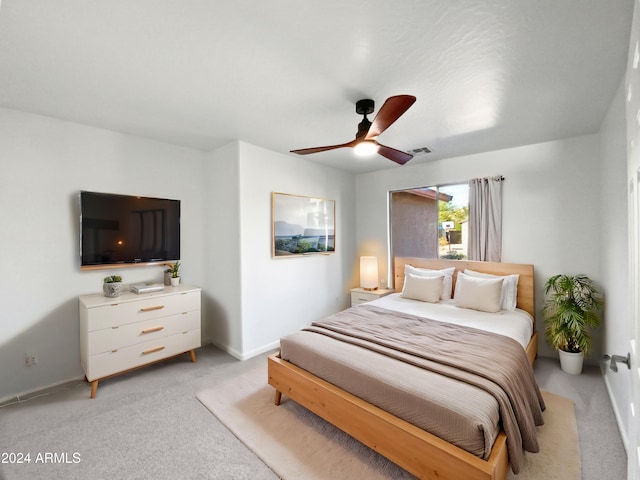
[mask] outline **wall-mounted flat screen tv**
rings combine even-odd
[[[81,267],[106,265],[162,262],[180,259],[180,200],[80,191],[80,247]]]

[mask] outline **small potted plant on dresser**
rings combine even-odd
[[[173,265],[170,266],[171,277],[170,280],[171,286],[178,286],[180,282],[180,276],[179,271],[181,264],[180,266],[180,261],[176,261]]]
[[[559,351],[561,367],[566,373],[577,374],[581,373],[584,357],[589,355],[591,348],[591,338],[589,330],[600,325],[600,318],[599,313],[603,305],[602,299],[592,280],[588,276],[581,274],[572,276],[559,274],[548,279],[545,285],[545,295],[547,295],[543,309],[546,337],[552,346]]]
[[[104,277],[103,290],[103,296],[111,298],[115,298],[120,296],[123,288],[122,277],[115,275]]]

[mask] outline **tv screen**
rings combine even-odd
[[[81,247],[80,252],[82,266],[159,262],[180,259],[180,200],[133,196],[81,191],[80,198]]]

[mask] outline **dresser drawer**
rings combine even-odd
[[[352,288],[351,291],[351,306],[355,306],[364,303],[381,298],[394,292],[392,289],[386,289],[380,288],[373,290],[366,290],[362,288]]]
[[[201,341],[201,333],[199,328],[185,332],[141,343],[131,346],[90,356],[87,360],[86,369],[87,380],[91,381],[166,358],[200,347]]]
[[[372,294],[364,292],[351,292],[351,305],[353,306],[370,301],[377,299],[379,296],[375,294]]]
[[[89,332],[88,337],[88,349],[91,353],[95,354],[128,346],[200,328],[200,311],[190,311],[184,313],[136,322]]]
[[[142,299],[135,301],[118,303],[117,299],[111,304],[95,307],[88,309],[88,332],[122,325],[126,323],[133,323],[200,309],[200,291],[195,291],[176,295],[167,295]]]

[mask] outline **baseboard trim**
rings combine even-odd
[[[46,386],[34,389],[15,395],[11,395],[6,397],[0,398],[0,408],[13,404],[25,402],[37,397],[45,395],[64,389],[72,387],[80,383],[84,383],[84,376],[78,376]]]
[[[607,392],[614,414],[616,421],[622,440],[627,456],[629,456],[629,449],[628,438],[626,428],[626,423],[622,421],[622,418],[619,411],[607,374],[603,372],[604,381]]]
[[[280,344],[280,340],[276,341],[253,350],[243,355],[243,360],[246,360],[250,358],[254,357],[263,353],[270,352],[274,350],[279,348]]]
[[[280,344],[279,340],[266,345],[262,346],[247,353],[240,352],[228,346],[212,340],[211,343],[215,346],[224,351],[235,358],[242,361],[247,360],[263,353],[272,351],[278,348]]]

